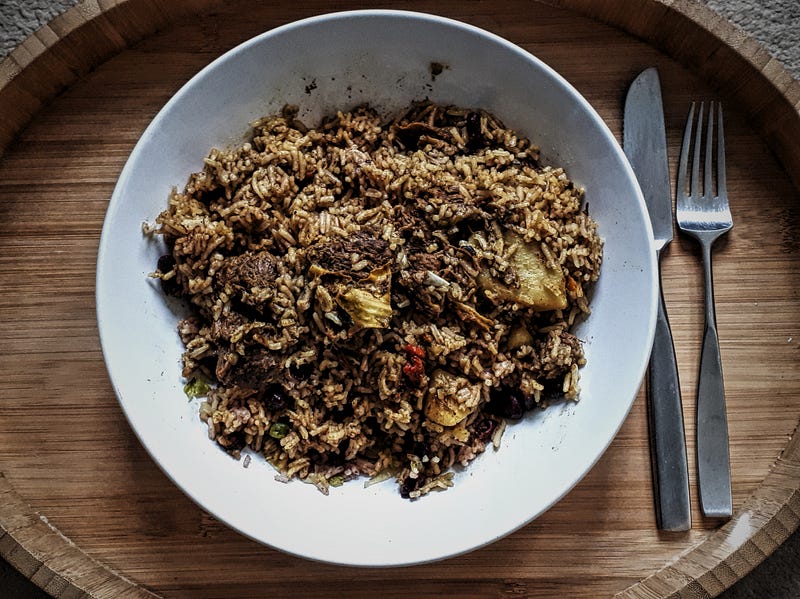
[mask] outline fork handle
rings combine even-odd
[[[715,315],[711,266],[711,243],[703,244],[703,259],[705,282],[705,306],[706,318],[700,364],[697,399],[697,442],[698,484],[702,512],[706,517],[721,518],[730,518],[732,514],[732,501],[728,430],[721,358]]]
[[[663,293],[661,290],[658,305],[654,342],[651,353],[647,383],[647,392],[650,432],[652,469],[658,527],[663,530],[674,531],[685,531],[691,528],[690,501],[684,425],[679,380],[673,340],[667,316]]]

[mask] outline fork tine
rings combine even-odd
[[[704,112],[704,104],[702,101],[699,106],[697,122],[697,126],[695,132],[694,150],[691,177],[691,188],[690,192],[693,197],[699,197],[701,192],[699,188],[700,186],[699,178],[700,168],[700,152],[702,136],[702,128]]]
[[[688,159],[692,130],[695,107],[694,101],[690,106],[690,110],[687,119],[683,139],[677,176],[677,197],[680,198],[686,196],[686,180],[688,163]]]
[[[706,143],[704,151],[705,155],[704,170],[704,182],[703,193],[705,197],[710,198],[714,196],[713,192],[712,173],[713,151],[714,107],[714,101],[709,103],[707,122]]]
[[[719,102],[717,106],[718,117],[717,140],[717,197],[727,197],[726,186],[726,176],[725,153],[722,106]]]

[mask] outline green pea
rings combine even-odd
[[[275,423],[270,426],[269,433],[270,437],[277,439],[281,439],[285,437],[289,432],[289,425],[282,423]]]
[[[183,389],[188,398],[191,399],[198,397],[202,397],[207,395],[210,389],[209,385],[204,380],[192,378],[185,384]]]

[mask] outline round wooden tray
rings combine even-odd
[[[800,300],[800,204],[800,85],[755,42],[701,5],[681,0],[640,0],[624,3],[567,0],[552,2],[383,2],[382,6],[436,12],[486,28],[523,46],[558,70],[582,92],[619,136],[625,88],[640,70],[654,64],[660,69],[673,174],[684,118],[693,98],[725,101],[729,188],[735,227],[715,254],[717,308],[728,396],[735,517],[725,524],[702,519],[694,499],[693,530],[684,534],[657,532],[654,519],[644,401],[641,394],[619,435],[595,468],[567,497],[536,521],[490,546],[446,562],[402,569],[360,570],[312,563],[263,547],[235,533],[199,509],[168,480],[140,446],[118,406],[102,362],[93,307],[95,258],[105,209],[120,170],[139,135],[166,100],[201,67],[241,41],[280,24],[314,14],[363,5],[321,0],[299,3],[193,0],[88,0],[37,32],[0,65],[0,276],[0,554],[42,588],[57,597],[187,596],[342,595],[347,597],[522,594],[532,596],[698,597],[716,595],[747,573],[791,534],[800,521]],[[664,283],[681,369],[693,499],[696,495],[694,459],[694,400],[702,320],[701,276],[697,250],[691,241],[677,238],[665,260]]]

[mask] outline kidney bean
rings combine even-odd
[[[493,390],[490,396],[490,400],[486,406],[485,411],[494,415],[513,420],[518,420],[522,418],[526,409],[526,405],[524,396],[519,390],[506,387],[501,387]]]

